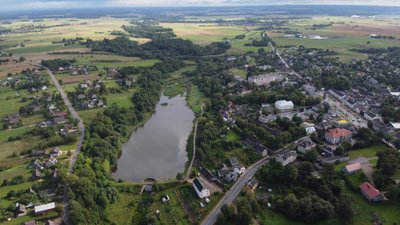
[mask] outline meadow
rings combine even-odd
[[[289,37],[284,37],[285,34],[276,30],[273,30],[267,33],[277,44],[279,46],[304,46],[310,48],[317,48],[334,50],[339,53],[339,59],[346,61],[350,60],[354,58],[359,59],[366,59],[367,55],[349,51],[351,48],[383,48],[393,46],[400,46],[400,34],[396,31],[400,29],[400,24],[394,19],[390,19],[380,20],[372,18],[329,17],[313,17],[310,19],[298,19],[289,20],[288,24],[284,26],[290,30],[290,33],[299,33],[303,35],[317,35],[328,38],[326,39],[316,39]],[[394,36],[396,40],[374,39],[369,37],[370,34],[389,35]],[[332,23],[332,25],[321,29],[311,29],[313,24],[329,24]]]

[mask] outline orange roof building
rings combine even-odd
[[[337,144],[351,139],[352,135],[352,132],[346,129],[338,128],[334,128],[336,129],[332,129],[325,133],[325,140],[331,144]]]

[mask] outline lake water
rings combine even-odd
[[[148,121],[144,125],[133,132],[129,140],[122,147],[122,154],[117,164],[117,169],[112,175],[114,179],[121,179],[127,181],[141,181],[147,178],[153,178],[157,180],[165,180],[171,178],[175,178],[178,172],[183,172],[186,163],[188,159],[186,150],[187,140],[192,130],[194,118],[194,114],[191,109],[187,106],[185,97],[181,96],[177,96],[173,98],[169,98],[163,95],[156,107],[156,111]]]

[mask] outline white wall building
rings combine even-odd
[[[193,187],[195,190],[199,198],[205,198],[210,196],[210,190],[205,188],[201,182],[197,178],[193,180]]]
[[[280,100],[281,101],[276,101],[275,104],[275,108],[279,110],[289,110],[294,108],[294,105],[292,101]]]
[[[282,81],[284,77],[282,75],[274,73],[270,73],[272,74],[265,74],[256,76],[252,76],[248,78],[248,82],[253,83],[259,86],[265,85],[269,85],[272,82],[277,82]]]

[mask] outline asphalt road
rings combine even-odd
[[[80,136],[79,141],[73,154],[71,158],[70,159],[69,164],[68,173],[72,173],[83,143],[85,135],[85,127],[83,121],[79,116],[79,115],[72,105],[67,96],[67,95],[62,88],[57,79],[51,70],[39,64],[31,63],[32,65],[44,68],[46,69],[50,77],[52,82],[55,86],[62,98],[64,103],[67,107],[68,110],[72,116],[74,118],[78,120],[78,127],[80,131]],[[63,206],[64,204],[63,222],[68,225],[71,224],[69,217],[69,206],[68,204],[69,200],[67,195],[68,187],[64,185],[64,193]]]
[[[69,100],[66,93],[65,93],[52,71],[47,68],[46,68],[49,75],[53,83],[60,94],[72,117],[78,120],[78,127],[80,131],[80,136],[79,141],[73,154],[71,158],[70,157],[68,172],[72,173],[83,143],[85,135],[85,127],[83,121],[79,116],[79,115],[72,105],[72,104]],[[67,191],[68,193],[68,188],[66,185],[64,188],[64,196],[63,203],[64,207],[63,222],[68,225],[71,224],[69,217],[69,201]]]
[[[258,170],[272,159],[279,155],[281,152],[286,151],[291,149],[293,145],[302,140],[309,137],[304,137],[289,144],[285,147],[278,150],[273,155],[265,157],[248,167],[244,173],[240,177],[231,188],[231,189],[226,192],[222,198],[218,203],[210,212],[207,216],[202,222],[201,225],[213,225],[217,220],[220,212],[223,205],[232,203],[246,185],[249,180],[255,175]]]

